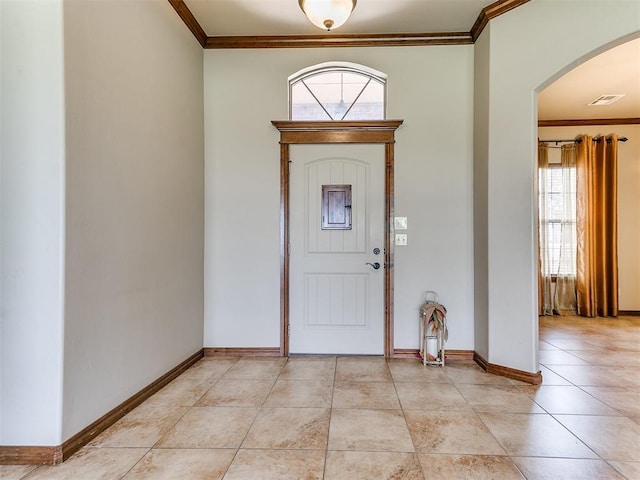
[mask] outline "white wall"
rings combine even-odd
[[[396,47],[392,48],[205,51],[206,196],[205,219],[205,346],[244,347],[273,347],[279,345],[280,286],[279,271],[279,134],[269,121],[287,119],[287,77],[301,68],[327,61],[350,61],[388,73],[388,117],[406,120],[396,134],[395,215],[408,217],[409,246],[395,248],[395,348],[418,348],[418,311],[425,290],[436,290],[449,310],[449,348],[472,350],[474,345],[473,317],[472,197],[473,50],[473,46],[439,46],[435,47]]]
[[[640,125],[617,125],[614,126],[554,127],[542,127],[538,129],[538,134],[541,139],[571,139],[581,134],[585,134],[594,136],[615,133],[622,137],[627,137],[630,141],[618,143],[618,255],[619,277],[619,310],[640,311],[640,243]]]
[[[67,189],[64,405],[63,441],[202,348],[203,289],[202,285],[204,181],[202,67],[202,50],[168,2],[139,0],[126,2],[68,1],[64,3],[66,98]]]
[[[577,2],[568,0],[535,0],[492,20],[490,30],[482,33],[488,35],[490,64],[488,151],[488,248],[486,252],[476,250],[474,255],[486,255],[488,263],[488,308],[489,362],[531,372],[537,371],[537,293],[534,183],[537,119],[536,92],[580,62],[592,56],[605,45],[620,43],[622,38],[631,36],[640,29],[640,2],[633,0],[598,0]]]
[[[64,198],[64,103],[62,6],[60,1],[23,1],[0,1],[1,95],[0,183],[0,445],[60,445],[62,378],[62,287]]]

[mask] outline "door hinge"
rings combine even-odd
[[[291,255],[291,243],[289,242],[287,246],[287,254],[290,255]]]

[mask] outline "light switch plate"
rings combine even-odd
[[[407,217],[395,217],[394,225],[396,230],[405,230],[408,228],[407,225]]]
[[[395,245],[398,246],[407,246],[408,244],[408,235],[406,234],[395,234]]]

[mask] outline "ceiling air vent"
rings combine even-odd
[[[617,101],[625,95],[623,94],[615,94],[611,95],[602,95],[586,105],[590,106],[600,106],[609,105]]]

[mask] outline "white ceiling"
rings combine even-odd
[[[298,0],[185,0],[185,3],[208,36],[315,35],[333,35],[352,34],[469,32],[483,8],[495,2],[491,0],[358,0],[356,8],[346,24],[332,32],[323,32],[308,21],[299,7]],[[538,99],[540,120],[608,118],[640,118],[640,38],[610,50],[584,63],[571,71],[541,92]],[[608,106],[596,107],[586,105],[599,95],[625,93],[621,100]]]
[[[538,98],[539,120],[610,118],[640,118],[640,38],[611,49],[589,60],[570,71],[540,93]],[[623,94],[626,95],[613,104],[604,106],[586,106],[600,95]]]
[[[494,2],[490,0],[358,0],[356,7],[347,23],[333,32],[339,34],[417,33],[469,32],[483,8]],[[186,4],[208,36],[229,35],[254,36],[265,35],[299,35],[320,34],[323,32],[308,21],[298,5],[298,0],[184,0]]]

